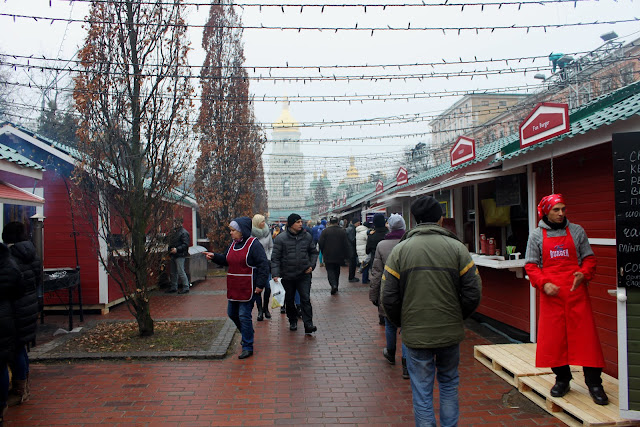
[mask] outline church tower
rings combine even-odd
[[[272,148],[268,164],[267,180],[269,212],[270,221],[276,221],[284,219],[292,212],[304,207],[305,201],[304,195],[305,189],[304,160],[300,148],[300,133],[297,121],[290,115],[288,98],[283,103],[281,114],[273,124],[272,138],[271,142]]]

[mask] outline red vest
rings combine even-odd
[[[246,302],[251,300],[254,294],[253,275],[254,267],[249,266],[247,262],[248,254],[251,246],[255,240],[255,237],[250,237],[241,248],[236,249],[233,243],[227,253],[226,259],[229,266],[227,274],[227,296],[228,300]]]
[[[536,367],[556,367],[566,365],[574,365],[592,367],[604,367],[604,360],[592,313],[586,280],[575,291],[571,291],[574,278],[573,273],[579,270],[577,252],[568,226],[566,236],[548,237],[547,230],[543,228],[542,261],[542,271],[551,282],[560,288],[557,295],[548,297],[541,287],[540,298],[540,312],[536,362]]]

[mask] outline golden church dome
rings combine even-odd
[[[283,108],[281,113],[277,120],[273,124],[273,132],[283,131],[298,130],[298,123],[291,115],[289,109],[289,102],[287,97],[283,103]]]
[[[356,179],[359,177],[359,173],[357,168],[355,166],[355,160],[353,156],[351,156],[350,159],[350,166],[348,170],[347,171],[347,178],[350,179]]]

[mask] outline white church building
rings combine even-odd
[[[272,126],[271,153],[267,161],[266,177],[269,209],[268,222],[286,222],[287,217],[293,212],[300,214],[304,221],[310,220],[310,210],[306,207],[304,194],[306,189],[303,153],[301,151],[300,137],[301,135],[298,124],[292,116],[289,110],[289,100],[284,100],[281,113]]]

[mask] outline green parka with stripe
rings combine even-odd
[[[403,343],[410,348],[438,348],[456,344],[464,340],[464,330],[463,319],[471,315],[478,306],[481,298],[481,279],[469,252],[453,233],[434,223],[422,223],[407,232],[390,254],[386,264],[381,283],[381,303],[388,319],[395,325],[402,328]]]

